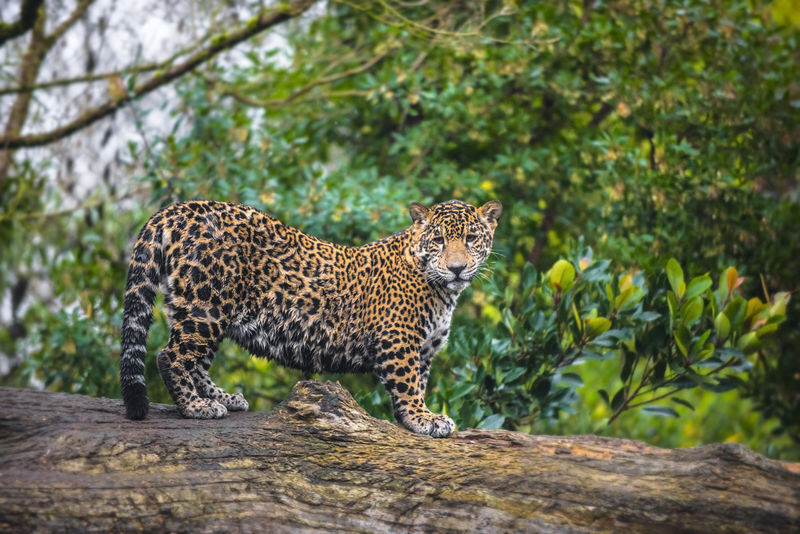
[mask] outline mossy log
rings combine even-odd
[[[0,531],[103,531],[250,532],[343,531],[616,532],[800,532],[800,465],[768,460],[742,446],[728,443],[680,450],[664,450],[638,442],[589,436],[556,437],[527,435],[506,431],[466,430],[444,440],[418,436],[390,422],[370,418],[338,384],[302,380],[287,399],[271,413],[232,413],[222,420],[204,421],[180,419],[173,406],[153,405],[147,420],[134,422],[123,419],[122,401],[0,387]]]

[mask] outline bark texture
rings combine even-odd
[[[232,413],[220,421],[182,420],[171,405],[153,405],[147,420],[134,422],[124,419],[122,401],[0,387],[0,531],[104,531],[249,532],[343,531],[616,532],[800,532],[800,465],[768,460],[737,444],[721,444],[681,450],[666,450],[631,441],[587,436],[558,437],[526,435],[507,431],[466,430],[446,440],[414,435],[394,424],[369,417],[337,383],[299,381],[289,398],[271,413]]]

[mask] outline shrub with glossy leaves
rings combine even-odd
[[[691,406],[678,393],[697,387],[720,393],[740,384],[740,374],[751,366],[754,355],[767,344],[785,317],[789,294],[779,293],[764,301],[757,297],[746,300],[738,293],[742,280],[733,266],[722,272],[717,283],[707,274],[686,280],[678,262],[671,258],[663,271],[652,273],[633,270],[614,275],[608,260],[593,260],[591,248],[571,261],[560,259],[541,276],[528,264],[517,281],[505,285],[493,277],[485,288],[494,300],[488,307],[497,321],[492,328],[455,329],[448,352],[450,371],[436,374],[436,400],[463,426],[485,426],[529,429],[537,417],[555,419],[560,411],[575,411],[576,388],[584,385],[579,365],[587,360],[599,360],[618,367],[622,386],[614,392],[592,380],[612,412],[609,424],[627,410],[640,407],[653,414],[678,417],[675,405]],[[459,360],[458,355],[468,355],[467,361]]]

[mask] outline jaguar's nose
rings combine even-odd
[[[462,263],[455,263],[447,266],[448,269],[458,278],[459,276],[466,266],[466,264]]]

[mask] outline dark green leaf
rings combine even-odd
[[[678,412],[671,408],[666,406],[654,405],[656,406],[646,406],[642,408],[643,411],[651,414],[661,416],[678,418],[679,416]]]
[[[625,394],[625,388],[623,387],[618,390],[611,401],[610,405],[613,410],[618,409],[622,404],[624,400]]]
[[[670,401],[672,401],[688,408],[692,411],[696,410],[695,409],[694,406],[690,403],[689,402],[677,397],[671,397]]]

